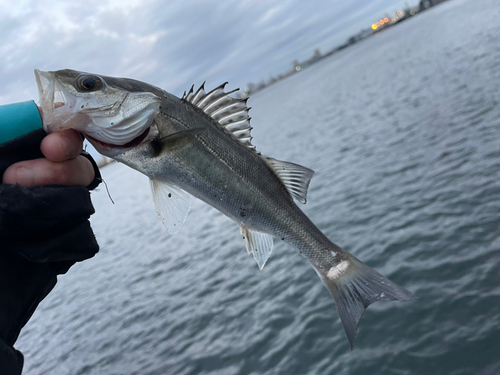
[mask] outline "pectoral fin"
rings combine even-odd
[[[271,253],[273,249],[273,237],[270,235],[256,231],[251,230],[243,227],[239,227],[243,236],[248,254],[252,254],[259,267],[260,270],[262,270]]]
[[[150,180],[151,187],[156,210],[159,216],[161,216],[163,224],[168,231],[173,234],[177,233],[184,223],[191,207],[191,196],[181,189],[174,185],[162,181]]]
[[[153,147],[155,156],[158,156],[166,152],[179,149],[184,147],[190,144],[194,140],[196,135],[205,130],[202,128],[193,128],[195,129],[190,129],[171,134],[155,139],[151,142],[151,146]]]

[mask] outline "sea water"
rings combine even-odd
[[[117,163],[101,170],[115,204],[111,203],[103,186],[91,194],[97,213],[90,219],[102,250],[92,259],[75,265],[42,303],[15,345],[26,355],[25,374],[473,374],[494,375],[500,373],[500,31],[500,5],[497,0],[452,0],[350,47],[250,97],[254,143],[263,154],[300,164],[315,170],[304,211],[330,239],[384,275],[418,295],[418,301],[375,303],[361,318],[355,349],[351,352],[330,295],[306,260],[279,240],[263,272],[247,254],[237,225],[204,203],[196,200],[184,227],[176,236],[167,234],[154,209],[147,178]]]

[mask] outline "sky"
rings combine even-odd
[[[0,0],[0,105],[38,98],[33,72],[35,68],[42,70],[72,69],[106,75],[134,78],[156,85],[178,96],[193,85],[200,85],[204,80],[208,90],[228,80],[231,88],[244,88],[251,82],[256,83],[289,70],[294,59],[301,61],[310,57],[317,47],[324,53],[345,42],[349,36],[369,27],[382,16],[404,8],[405,2],[398,0],[310,0],[306,1],[292,0],[269,1],[259,0],[178,1],[140,0],[96,0],[76,1],[18,0]]]

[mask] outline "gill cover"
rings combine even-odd
[[[43,116],[44,129],[49,133],[70,128],[75,129],[99,141],[113,145],[124,145],[140,135],[150,126],[159,111],[160,97],[148,92],[131,92],[121,87],[108,85],[103,77],[92,74],[67,70],[67,71],[44,72],[39,70],[35,70],[36,79]]]

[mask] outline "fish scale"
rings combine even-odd
[[[175,233],[181,228],[190,209],[190,195],[194,196],[216,208],[239,225],[247,251],[252,254],[260,269],[264,267],[273,249],[273,236],[281,239],[298,250],[308,260],[332,296],[352,350],[360,316],[371,303],[382,300],[411,300],[415,298],[412,293],[381,275],[329,240],[295,204],[294,199],[302,203],[306,202],[307,189],[314,171],[296,164],[277,160],[260,154],[252,143],[249,109],[246,105],[246,100],[234,99],[224,89],[226,83],[206,93],[203,84],[196,92],[193,87],[180,99],[150,84],[124,78],[117,78],[70,70],[51,72],[35,71],[46,130],[50,132],[68,128],[75,128],[84,134],[99,152],[143,173],[150,178],[156,209],[168,231]]]

